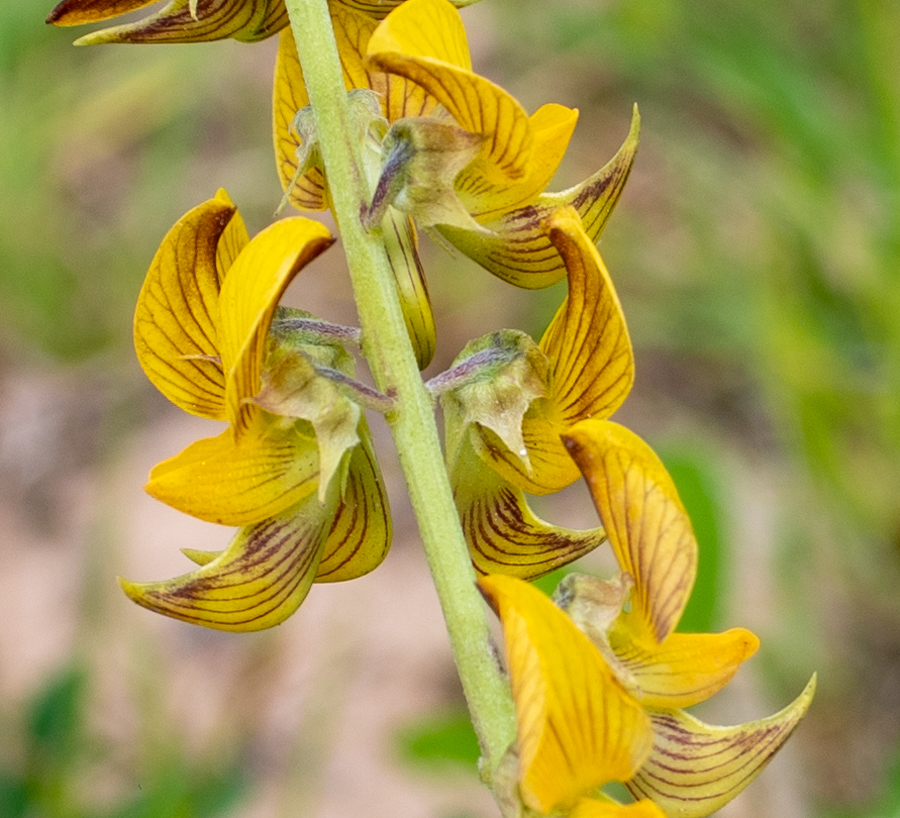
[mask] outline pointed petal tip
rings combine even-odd
[[[778,713],[762,719],[730,727],[721,727],[705,724],[681,710],[663,710],[651,714],[654,724],[654,748],[644,765],[626,785],[635,798],[652,798],[669,815],[677,815],[683,818],[706,818],[734,798],[754,780],[786,742],[807,712],[815,692],[817,677],[814,673],[801,694]]]
[[[188,548],[182,548],[181,551],[187,558],[197,565],[202,566],[209,564],[220,555],[223,551],[210,551]]]

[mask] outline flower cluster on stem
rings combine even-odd
[[[325,227],[305,216],[284,217],[251,239],[233,203],[222,191],[181,218],[161,243],[138,299],[133,332],[139,361],[152,383],[179,408],[227,426],[153,468],[146,490],[162,502],[204,520],[238,527],[234,539],[222,552],[183,551],[198,566],[183,576],[159,582],[120,582],[139,605],[189,622],[228,631],[276,626],[298,608],[314,583],[354,579],[378,567],[391,546],[390,512],[365,412],[381,413],[392,431],[482,753],[481,772],[506,818],[707,817],[747,786],[789,737],[812,701],[815,679],[788,707],[768,718],[731,727],[708,726],[685,711],[723,688],[760,643],[739,627],[717,634],[683,634],[676,630],[695,581],[698,551],[688,515],[662,462],[639,436],[609,419],[627,397],[634,380],[634,356],[621,303],[596,243],[621,194],[636,155],[640,123],[636,108],[621,149],[591,176],[568,190],[547,192],[577,122],[578,111],[550,102],[529,115],[510,93],[473,70],[458,2],[434,0],[171,0],[154,15],[83,36],[79,43],[192,42],[230,37],[253,43],[281,31],[273,87],[273,139],[284,207],[333,212],[353,283],[360,328],[341,327],[278,303],[291,279],[336,241]],[[420,374],[434,356],[438,328],[419,251],[419,231],[427,231],[511,285],[536,290],[566,278],[568,294],[539,341],[516,329],[500,329],[467,343],[449,369],[424,383]],[[525,495],[554,493],[583,477],[600,516],[595,529],[576,531],[538,519]],[[551,600],[529,583],[608,543],[620,569],[611,579],[568,573]],[[59,26],[102,21],[148,5],[149,0],[63,0],[48,17]],[[484,600],[501,620],[505,653],[499,661]],[[602,789],[611,782],[623,783],[635,800],[620,804]],[[368,362],[375,386],[355,380],[355,355]],[[439,400],[445,421],[442,449],[433,408]]]

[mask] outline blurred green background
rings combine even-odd
[[[371,816],[459,818],[494,814],[472,779],[472,743],[395,468],[385,454],[398,523],[397,546],[382,570],[357,583],[372,612],[359,616],[353,589],[317,587],[300,613],[274,633],[240,637],[201,633],[137,610],[117,591],[115,574],[158,579],[185,570],[176,548],[228,534],[179,528],[139,497],[146,468],[195,436],[145,382],[131,351],[130,320],[143,275],[161,236],[184,211],[226,186],[253,231],[265,226],[281,197],[270,149],[269,102],[274,43],[72,49],[75,32],[44,26],[49,5],[0,3],[0,617],[0,817],[180,818],[347,815],[360,803]],[[554,188],[575,183],[607,160],[626,136],[632,103],[640,104],[643,134],[637,165],[600,246],[620,293],[636,349],[638,384],[618,417],[659,448],[691,510],[701,545],[701,576],[684,629],[748,626],[761,635],[763,647],[709,715],[724,722],[759,717],[788,703],[816,669],[821,683],[813,709],[787,750],[725,814],[877,818],[900,817],[900,113],[900,4],[876,0],[726,4],[709,0],[488,0],[465,11],[477,68],[515,93],[530,111],[550,100],[580,108],[580,124]],[[426,258],[440,325],[439,369],[472,337],[505,323],[540,334],[565,290],[520,294],[432,246]],[[353,320],[337,250],[334,258],[304,275],[291,292],[297,303],[334,320]],[[593,525],[588,500],[575,492],[540,510]]]

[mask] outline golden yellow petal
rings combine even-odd
[[[307,106],[309,101],[292,33],[288,27],[281,34],[276,58],[273,88],[273,129],[276,165],[283,189],[287,191],[297,171],[297,151],[300,139],[290,126],[296,112]],[[317,211],[327,209],[324,177],[318,168],[312,168],[298,178],[291,189],[290,200],[292,205],[301,210]]]
[[[550,241],[543,222],[549,213],[535,211],[535,206],[526,206],[504,215],[501,220],[486,224],[489,234],[445,225],[436,226],[439,233],[458,250],[463,253],[497,277],[515,286],[525,289],[540,289],[551,286],[565,277],[566,271],[560,254]]]
[[[705,724],[681,711],[660,712],[652,714],[654,743],[650,756],[627,786],[635,798],[652,798],[668,816],[683,818],[704,818],[719,809],[742,791],[762,770],[788,738],[806,713],[814,695],[816,679],[814,675],[801,695],[786,708],[771,717],[733,727],[716,727]]]
[[[429,116],[439,104],[423,88],[401,77],[390,75],[365,67],[365,57],[370,39],[378,24],[372,16],[359,12],[342,3],[332,5],[332,17],[346,88],[350,89],[357,88],[369,88],[379,94],[383,116],[390,122],[406,117]]]
[[[618,659],[631,674],[640,689],[640,700],[643,706],[662,709],[675,709],[689,707],[709,698],[729,682],[742,662],[754,654],[759,646],[759,639],[749,631],[737,627],[720,634],[693,634],[671,633],[660,645],[632,634],[628,627],[618,627],[609,632],[609,642]]]
[[[621,569],[635,577],[634,616],[628,621],[637,631],[645,629],[660,643],[674,630],[684,609],[696,576],[697,544],[689,519],[670,476],[651,448],[635,434],[612,422],[592,419],[576,424],[564,436],[569,451],[583,473]]]
[[[62,0],[51,12],[48,16],[46,22],[60,26],[70,26],[101,21],[125,14],[151,4],[156,0]]]
[[[244,222],[239,212],[235,209],[233,216],[220,236],[216,249],[216,258],[215,262],[221,290],[221,284],[243,248],[249,243],[250,238]],[[216,196],[216,201],[234,207],[226,191],[220,188]]]
[[[380,23],[368,45],[368,64],[384,72],[401,76],[419,85],[448,110],[462,128],[487,137],[478,162],[483,163],[480,173],[491,182],[497,183],[522,178],[532,157],[533,139],[529,119],[517,101],[502,88],[472,72],[465,32],[458,14],[448,0],[407,0]]]
[[[382,223],[382,235],[399,297],[406,326],[420,370],[425,369],[432,360],[436,346],[436,331],[434,317],[424,271],[418,252],[418,243],[415,225],[410,217],[389,207],[388,213]]]
[[[234,233],[230,225],[240,219],[233,205],[222,195],[193,209],[178,221],[165,237],[152,262],[139,296],[134,319],[134,339],[138,360],[150,380],[169,400],[192,414],[220,420],[225,418],[225,380],[219,356],[218,303],[222,274],[217,265],[218,247],[225,236]]]
[[[550,399],[557,407],[563,428],[580,420],[591,417],[607,418],[624,401],[634,380],[634,358],[623,312],[608,272],[594,245],[584,232],[580,219],[572,208],[563,208],[547,221],[551,241],[563,256],[568,276],[569,293],[541,340],[540,346],[551,362],[551,382]]]
[[[226,377],[226,399],[229,418],[238,437],[249,427],[252,406],[247,400],[259,393],[261,367],[265,349],[265,342],[273,314],[284,291],[299,270],[331,245],[334,239],[323,225],[300,216],[276,222],[258,234],[241,252],[223,283],[219,301],[221,358]]]
[[[378,20],[383,18],[395,8],[403,2],[403,0],[332,0],[341,7],[347,7],[359,13],[363,13],[373,19]],[[478,1],[479,0],[453,0],[453,5],[458,8],[464,7]]]
[[[570,189],[559,193],[543,194],[530,203],[502,214],[498,217],[484,216],[479,220],[494,235],[486,235],[442,226],[438,229],[453,245],[493,274],[513,285],[527,289],[540,289],[559,281],[566,273],[562,257],[550,240],[544,221],[561,207],[572,206],[581,216],[585,231],[592,241],[597,241],[617,202],[629,174],[637,148],[639,120],[636,108],[629,136],[614,158],[590,178]],[[534,152],[536,162],[543,150],[536,148]],[[536,133],[536,141],[541,137]]]
[[[451,474],[454,497],[474,567],[479,574],[501,573],[525,579],[531,579],[544,575],[577,559],[603,543],[606,536],[601,528],[585,531],[578,531],[551,525],[538,518],[531,512],[521,491],[505,481],[476,456],[468,442],[464,442]]]
[[[539,203],[539,207],[550,210],[566,205],[572,206],[578,213],[582,221],[585,232],[595,244],[618,201],[630,173],[637,152],[640,130],[640,116],[635,105],[628,137],[614,157],[596,173],[581,183],[565,191],[545,195]]]
[[[665,814],[653,801],[645,800],[625,805],[589,798],[578,801],[573,810],[568,814],[567,818],[666,818]]]
[[[198,0],[196,18],[192,13],[189,3],[184,0],[172,0],[159,11],[137,22],[113,27],[85,35],[76,41],[76,45],[91,45],[109,43],[182,43],[218,40],[235,36],[247,29],[253,29],[264,16],[266,8],[266,0]]]
[[[573,806],[577,800],[610,781],[626,781],[645,760],[653,740],[649,718],[617,681],[594,646],[548,598],[527,583],[509,576],[493,575],[479,579],[479,586],[503,624],[506,655],[517,718],[520,788],[525,805],[543,814]]]
[[[392,122],[403,117],[426,116],[432,113],[439,103],[422,88],[401,77],[387,75],[364,65],[365,52],[377,22],[374,18],[335,2],[332,6],[332,18],[346,89],[369,88],[378,93],[383,115]],[[309,104],[298,56],[292,34],[287,30],[281,34],[276,62],[273,98],[273,128],[277,168],[283,189],[287,190],[297,171],[297,152],[301,139],[289,126],[297,111]],[[322,210],[328,206],[324,178],[319,168],[313,168],[299,177],[291,191],[291,203],[300,210]]]
[[[531,160],[523,177],[516,181],[493,184],[481,174],[481,163],[473,163],[456,177],[456,189],[460,198],[474,219],[485,224],[492,222],[511,210],[528,204],[541,194],[552,179],[564,155],[578,118],[578,111],[555,103],[542,106],[529,119],[534,141]]]
[[[313,496],[279,515],[240,530],[226,550],[191,573],[163,582],[137,583],[119,579],[123,590],[137,603],[151,610],[191,623],[228,631],[254,631],[277,625],[295,611],[305,597],[312,583],[332,520],[335,504],[320,505]]]
[[[378,567],[386,556],[391,544],[392,529],[387,496],[368,431],[363,427],[360,431],[361,443],[355,449],[351,457],[347,485],[340,502],[324,548],[323,555],[315,578],[315,582],[333,582],[349,580],[366,574]]]
[[[313,437],[302,437],[293,426],[285,429],[266,424],[272,417],[257,419],[253,430],[236,442],[230,428],[218,436],[197,441],[174,457],[157,465],[151,472],[146,489],[152,496],[186,513],[207,521],[237,526],[254,524],[274,515],[316,491],[319,471],[317,446]]]
[[[374,20],[378,20],[383,19],[386,15],[400,4],[404,0],[334,0],[341,7],[346,7],[356,13],[363,14]]]

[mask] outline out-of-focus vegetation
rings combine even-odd
[[[556,188],[576,182],[612,155],[627,132],[632,102],[640,105],[644,133],[636,168],[601,245],[621,295],[637,351],[637,385],[621,417],[660,448],[693,516],[701,546],[702,574],[683,629],[753,626],[764,640],[753,667],[769,703],[789,701],[814,668],[820,671],[819,695],[790,752],[805,774],[780,814],[829,818],[886,818],[900,813],[896,758],[900,757],[900,223],[900,4],[881,0],[725,4],[711,0],[489,0],[470,10],[478,67],[517,94],[530,111],[550,99],[581,108],[581,121]],[[271,154],[269,91],[274,42],[251,46],[229,42],[197,46],[71,48],[73,32],[44,26],[47,4],[0,3],[0,417],[0,486],[12,497],[10,394],[23,371],[62,373],[76,385],[60,411],[84,419],[52,452],[59,469],[107,468],[119,445],[158,407],[131,357],[130,322],[138,287],[160,238],[177,217],[224,185],[255,230],[267,223],[280,197]],[[197,751],[176,729],[140,760],[115,758],[122,745],[103,741],[89,716],[98,680],[98,645],[77,640],[54,674],[23,697],[0,702],[0,816],[238,816],[255,783],[238,765],[247,735],[225,728],[233,747],[214,756]],[[461,323],[495,317],[501,303],[524,312],[503,319],[540,335],[562,292],[506,298],[504,285],[482,278],[476,305],[471,291],[433,280],[446,360],[455,355],[446,338],[467,338],[491,328]],[[471,738],[457,718],[409,725],[398,737],[399,755],[407,759],[470,758]],[[97,769],[113,769],[120,783],[104,799],[89,792]],[[91,564],[71,579],[91,589],[106,568],[93,552]],[[462,262],[434,255],[432,280]],[[79,431],[88,437],[76,459],[67,454]]]

